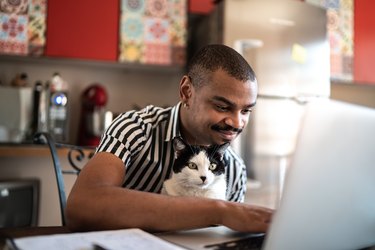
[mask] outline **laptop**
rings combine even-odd
[[[292,250],[296,249],[313,250],[328,249],[326,250],[361,249],[375,246],[375,109],[355,105],[327,99],[315,101],[308,104],[297,142],[296,150],[287,174],[281,200],[278,208],[275,213],[269,230],[265,236],[260,234],[247,234],[235,232],[223,226],[164,234],[159,237],[189,249],[235,249],[229,247],[234,245],[233,241],[242,240],[247,237],[264,239],[263,243],[259,245],[258,249],[271,250]]]

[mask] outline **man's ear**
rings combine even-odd
[[[189,100],[192,94],[192,86],[191,81],[189,76],[186,75],[181,79],[180,84],[179,92],[180,96],[180,100],[183,104],[184,103],[188,104],[188,100]]]

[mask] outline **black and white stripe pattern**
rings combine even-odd
[[[149,106],[139,111],[131,111],[124,113],[115,119],[104,134],[98,147],[96,152],[109,152],[117,156],[123,161],[126,168],[126,172],[123,187],[143,191],[160,193],[163,182],[170,177],[174,159],[173,144],[172,139],[180,135],[178,120],[179,111],[181,103],[173,107],[165,108]],[[227,191],[227,199],[231,201],[243,202],[246,190],[246,168],[241,158],[236,155],[230,147],[225,153],[225,157],[229,165],[226,170],[228,190]]]

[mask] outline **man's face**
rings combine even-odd
[[[188,102],[189,106],[187,113],[187,119],[188,123],[185,127],[190,137],[188,139],[190,143],[207,145],[214,144],[221,144],[233,141],[247,124],[249,119],[252,107],[255,105],[257,93],[257,83],[249,81],[243,82],[232,77],[222,70],[214,72],[210,81],[198,89],[192,88],[191,97]]]

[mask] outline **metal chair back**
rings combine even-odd
[[[39,132],[35,134],[34,139],[34,144],[47,144],[51,154],[56,180],[58,191],[60,207],[62,225],[66,225],[66,220],[64,211],[66,206],[66,199],[65,184],[63,174],[73,174],[78,175],[85,162],[86,162],[93,156],[95,151],[95,147],[87,146],[80,146],[68,144],[64,144],[55,142],[54,138],[48,133],[44,132]],[[70,165],[70,169],[66,170],[63,169],[58,153],[58,149],[67,149],[68,151],[66,156]]]

